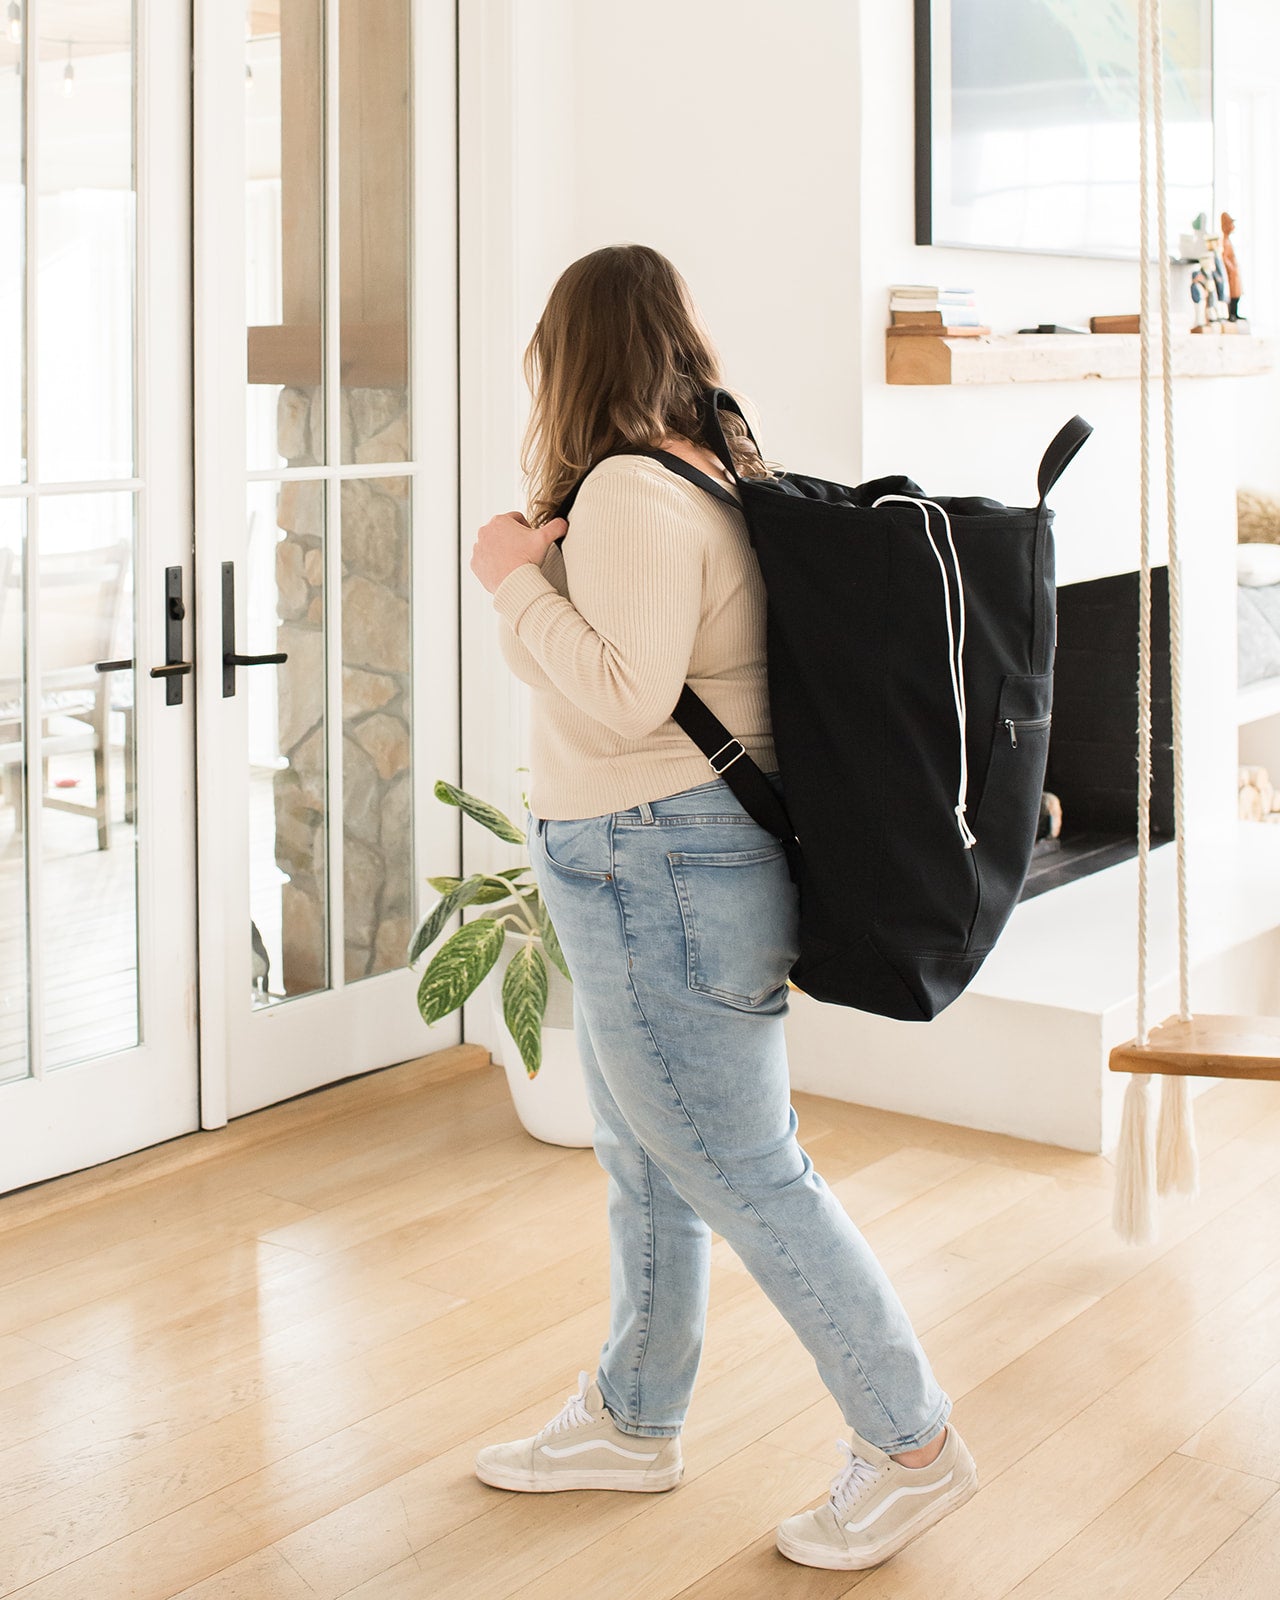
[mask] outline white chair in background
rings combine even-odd
[[[108,546],[41,556],[40,603],[42,804],[48,808],[95,818],[99,849],[110,848],[110,792],[109,727],[116,673],[96,671],[96,664],[111,657],[130,564],[130,545],[123,541]],[[21,772],[25,757],[22,735],[22,567],[15,552],[3,549],[0,553],[0,760],[5,798],[15,807],[16,827],[22,827]],[[95,793],[92,802],[72,800],[49,790],[48,758],[80,751],[93,752]],[[117,707],[125,713],[125,766],[127,787],[132,788],[134,718],[132,704]],[[132,820],[132,793],[126,796],[126,820]]]

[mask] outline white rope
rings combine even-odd
[[[1182,699],[1181,572],[1177,535],[1172,374],[1172,351],[1166,204],[1161,0],[1138,0],[1138,48],[1140,231],[1140,523],[1138,787],[1138,919],[1136,1043],[1148,1044],[1150,803],[1152,764],[1150,491],[1150,206],[1149,124],[1154,120],[1157,215],[1155,249],[1159,265],[1163,408],[1168,546],[1180,1015],[1189,1020],[1189,928],[1187,898]],[[1175,1188],[1194,1193],[1198,1184],[1188,1085],[1184,1074],[1164,1075],[1157,1142],[1158,1163],[1153,1167],[1149,1125],[1153,1074],[1132,1074],[1126,1094],[1118,1150],[1113,1226],[1127,1243],[1149,1243],[1154,1237],[1154,1195]]]
[[[1162,368],[1170,620],[1171,694],[1177,905],[1179,1008],[1181,1020],[1190,1022],[1190,963],[1187,852],[1188,848],[1185,798],[1185,747],[1183,706],[1182,572],[1177,513],[1172,372],[1172,343],[1166,182],[1163,52],[1161,0],[1152,0],[1152,20],[1150,41],[1157,186],[1157,227],[1159,244]],[[1162,1195],[1174,1190],[1195,1194],[1198,1190],[1198,1163],[1192,1122],[1189,1081],[1184,1074],[1164,1076],[1157,1139],[1157,1189]]]
[[[1149,983],[1148,966],[1151,755],[1151,639],[1150,470],[1150,239],[1148,130],[1150,113],[1149,61],[1152,17],[1149,0],[1138,0],[1139,163],[1140,219],[1140,521],[1138,723],[1138,891],[1137,1006],[1136,1043],[1144,1046],[1148,1040],[1147,1000]]]
[[[1179,548],[1175,472],[1172,344],[1167,216],[1161,0],[1152,0],[1151,51],[1157,194],[1157,223],[1162,351],[1162,386],[1168,544],[1174,806],[1176,866],[1180,1017],[1186,1022],[1191,1019],[1190,994],[1189,922],[1187,895],[1185,798],[1184,793],[1185,750],[1182,705],[1182,572]],[[1150,672],[1148,667],[1148,694],[1150,690]]]
[[[961,572],[948,515],[936,502],[898,494],[885,494],[873,501],[872,509],[888,501],[898,501],[918,507],[923,518],[925,533],[941,574],[948,636],[948,661],[959,736],[959,781],[956,806],[953,808],[964,849],[971,849],[977,842],[966,819],[968,774],[967,751],[967,706],[964,683],[963,660],[966,620],[964,590]],[[958,639],[952,616],[951,584],[946,565],[934,537],[927,507],[932,506],[942,516],[954,571],[958,602]]]

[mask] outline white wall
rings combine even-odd
[[[518,360],[557,273],[579,255],[608,242],[645,241],[669,254],[687,277],[718,341],[727,382],[753,400],[765,453],[785,465],[848,482],[903,470],[933,493],[985,493],[1022,505],[1034,499],[1035,469],[1048,438],[1077,410],[1098,430],[1055,493],[1060,582],[1137,566],[1137,392],[1134,383],[1054,383],[967,389],[887,386],[882,379],[888,284],[899,280],[973,283],[986,318],[998,332],[1046,320],[1086,325],[1089,314],[1137,310],[1137,264],[914,245],[912,0],[796,0],[784,8],[765,0],[651,0],[642,12],[589,0],[472,0],[464,14],[464,203],[487,231],[485,250],[463,251],[464,367],[479,396],[472,416],[486,434],[464,449],[464,578],[473,521],[518,505],[517,434],[528,408]],[[1200,554],[1192,582],[1206,610],[1189,658],[1190,716],[1202,745],[1195,806],[1206,817],[1226,821],[1234,804],[1234,729],[1215,725],[1231,688],[1221,632],[1234,636],[1233,499],[1236,481],[1280,489],[1280,373],[1254,379],[1180,381],[1177,400],[1181,526]],[[1236,215],[1247,312],[1261,334],[1280,322],[1280,243],[1273,199],[1280,189],[1280,9],[1270,0],[1216,0],[1219,204]],[[524,697],[497,656],[488,596],[464,599],[464,779],[500,798],[524,747]],[[1199,659],[1217,634],[1216,666]]]
[[[571,0],[576,66],[573,89],[572,215],[559,265],[603,244],[628,240],[648,243],[669,255],[685,275],[715,334],[730,385],[747,393],[767,419],[766,452],[839,476],[855,469],[860,396],[857,375],[859,252],[858,223],[858,7],[838,0],[817,0],[780,7],[771,0],[650,0],[641,13],[591,0]]]
[[[640,12],[586,0],[469,0],[460,13],[461,162],[463,783],[516,813],[522,784],[528,692],[509,675],[496,649],[496,617],[468,568],[475,528],[493,514],[522,505],[518,450],[529,403],[519,361],[555,278],[573,259],[608,242],[646,241],[670,255],[687,279],[716,336],[728,382],[754,402],[769,424],[760,441],[771,456],[840,478],[857,473],[860,397],[858,378],[857,7],[832,0],[781,9],[767,0],[702,0],[694,7],[654,0]],[[506,867],[515,853],[482,839],[469,825],[464,834],[465,870]],[[487,1016],[474,1004],[466,1013],[466,1037],[489,1043]]]

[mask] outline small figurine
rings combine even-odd
[[[1221,251],[1227,279],[1227,297],[1230,321],[1241,321],[1238,309],[1242,286],[1242,281],[1237,259],[1231,237],[1236,225],[1235,221],[1225,210],[1221,215],[1222,238],[1223,242]]]
[[[1220,323],[1225,320],[1225,312],[1218,297],[1212,256],[1207,255],[1196,261],[1190,282],[1190,289],[1193,306],[1193,332],[1220,332]]]
[[[1219,308],[1219,320],[1227,320],[1227,301],[1228,293],[1226,272],[1221,250],[1221,236],[1216,234],[1209,234],[1206,239],[1207,257],[1215,288],[1215,293]]]

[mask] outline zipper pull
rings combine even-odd
[[[1018,742],[1016,734],[1016,725],[1014,719],[1006,718],[1003,725],[1008,729],[1011,747],[1016,749],[1018,746]]]

